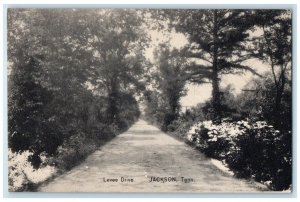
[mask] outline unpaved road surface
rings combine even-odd
[[[142,120],[138,120],[127,132],[121,134],[89,156],[83,163],[48,183],[41,186],[38,191],[45,192],[260,192],[261,190],[252,182],[235,178],[223,172],[214,166],[209,159],[199,152],[184,143],[177,140],[165,134],[155,127]],[[153,181],[153,177],[158,181]]]

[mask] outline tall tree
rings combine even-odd
[[[108,9],[101,12],[96,10],[88,13],[90,19],[88,33],[88,43],[91,48],[93,56],[91,67],[93,70],[90,78],[92,84],[96,86],[99,89],[105,89],[108,99],[108,107],[107,112],[108,118],[108,122],[111,123],[118,119],[118,106],[120,106],[121,99],[120,95],[125,91],[134,93],[133,89],[137,89],[143,86],[142,82],[141,82],[145,66],[145,60],[143,53],[146,43],[146,39],[145,34],[141,27],[142,23],[142,18],[134,10],[116,10]]]
[[[56,121],[49,121],[53,119],[53,114],[47,112],[52,101],[55,95],[52,89],[46,81],[46,75],[50,69],[45,64],[48,60],[47,54],[44,53],[47,51],[47,41],[53,38],[51,34],[43,36],[47,29],[46,24],[41,12],[34,9],[10,9],[8,13],[8,62],[9,66],[8,99],[8,120],[9,132],[8,136],[9,142],[9,147],[14,151],[20,151],[29,150],[33,152],[33,156],[31,156],[31,161],[34,166],[38,167],[40,163],[39,154],[44,151],[50,154],[54,153],[58,145],[62,142],[61,133],[57,132],[58,125]]]
[[[180,57],[180,51],[176,49],[171,50],[171,47],[165,44],[163,45],[161,44],[155,51],[154,56],[156,60],[155,64],[157,69],[154,76],[156,79],[157,87],[161,93],[162,100],[164,100],[166,104],[165,109],[165,115],[163,119],[163,124],[164,122],[163,128],[165,128],[174,120],[178,117],[181,108],[180,103],[180,99],[185,93],[185,88],[186,78],[185,74],[186,62],[185,58]]]
[[[38,82],[39,76],[39,70],[40,66],[36,58],[31,57],[28,62],[27,62],[20,67],[10,76],[8,104],[9,108],[9,146],[14,151],[31,150],[38,154],[43,151],[50,153],[53,152],[52,144],[58,141],[55,137],[51,137],[44,133],[53,133],[52,127],[55,126],[51,123],[46,124],[49,115],[45,115],[45,106],[48,105],[53,96],[52,92],[45,88]],[[48,141],[52,140],[46,144],[45,140]]]
[[[256,24],[261,31],[262,29],[262,34],[254,38],[254,45],[252,49],[252,53],[254,57],[261,59],[265,63],[269,64],[271,71],[275,88],[275,97],[273,110],[274,118],[280,118],[282,100],[283,96],[286,86],[290,79],[290,72],[292,68],[292,29],[291,12],[288,10],[259,10],[255,11],[256,17],[257,15]]]
[[[175,28],[176,31],[184,33],[188,38],[190,43],[187,46],[185,56],[196,59],[193,65],[188,69],[191,76],[190,80],[197,83],[211,82],[213,87],[212,94],[212,105],[216,115],[218,115],[221,110],[220,93],[220,74],[230,74],[246,70],[256,74],[256,72],[248,66],[241,63],[250,57],[245,50],[246,40],[249,35],[248,31],[254,25],[249,17],[252,11],[223,9],[213,10],[207,9],[209,10],[164,10],[160,12],[158,16],[168,20],[170,26]]]
[[[33,162],[39,163],[38,157],[40,153],[44,151],[51,155],[55,153],[58,146],[64,141],[75,135],[81,136],[90,134],[93,128],[100,133],[103,129],[99,128],[100,125],[108,127],[111,122],[105,123],[111,105],[115,106],[115,113],[121,113],[120,120],[126,123],[119,126],[123,129],[139,115],[137,102],[135,102],[134,89],[142,87],[141,75],[143,74],[143,59],[142,52],[144,41],[138,39],[141,33],[139,28],[140,20],[136,12],[130,10],[80,9],[8,9],[8,28],[9,100],[9,145],[15,151],[31,150],[36,158]]]

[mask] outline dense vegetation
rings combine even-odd
[[[284,10],[204,10],[163,10],[152,14],[159,21],[169,20],[168,29],[173,28],[179,32],[184,33],[188,38],[189,43],[178,52],[177,56],[170,56],[167,60],[162,53],[156,64],[160,68],[162,59],[166,65],[179,56],[183,65],[180,82],[181,86],[188,83],[195,83],[200,85],[204,83],[212,83],[212,96],[210,100],[197,106],[180,113],[176,113],[170,118],[168,109],[172,106],[168,101],[169,94],[164,90],[148,92],[150,98],[146,100],[146,116],[148,120],[170,133],[186,140],[208,156],[221,160],[240,177],[253,178],[258,181],[268,184],[271,189],[282,190],[291,188],[292,161],[291,140],[291,118],[292,114],[291,107],[291,12]],[[255,75],[242,92],[237,95],[233,94],[231,86],[221,89],[222,75],[229,74],[240,74],[247,70]],[[248,60],[254,60],[262,62],[270,68],[265,74],[259,74],[256,70],[260,68],[244,63]],[[180,84],[172,79],[165,78],[163,69],[159,68],[155,71],[164,81],[162,89]],[[180,87],[174,92],[180,96],[173,100],[179,102],[185,87]],[[175,70],[175,66],[169,64],[168,68]]]
[[[137,13],[129,10],[106,10],[62,9],[10,9],[8,13],[8,61],[9,65],[8,102],[8,119],[9,132],[8,137],[11,158],[23,154],[32,165],[32,169],[37,171],[45,166],[55,166],[64,170],[72,167],[103,143],[128,128],[138,117],[140,113],[138,104],[135,98],[144,85],[142,76],[146,68],[144,56],[142,54],[145,46],[144,33],[141,27],[142,19]],[[11,159],[10,170],[10,186],[16,190],[25,188],[30,182],[23,169],[22,164],[14,164]],[[16,178],[24,178],[23,183]],[[15,186],[17,181],[20,186]]]
[[[140,115],[139,101],[144,100],[146,119],[173,135],[181,137],[207,155],[220,160],[227,164],[239,177],[253,178],[268,185],[275,190],[283,190],[291,187],[291,140],[291,102],[292,38],[291,12],[286,10],[230,10],[226,9],[214,10],[144,10],[122,9],[8,9],[8,100],[9,184],[12,191],[20,191],[45,180],[36,176],[50,176],[54,173],[70,169],[103,143],[130,127]],[[182,33],[188,40],[186,47],[174,48],[171,43],[163,43],[154,48],[154,61],[149,62],[145,52],[150,40],[147,25],[157,32],[163,30],[172,33]],[[211,99],[185,111],[181,109],[180,99],[187,93],[186,85],[191,83],[198,85],[210,83],[212,87]],[[239,95],[233,93],[231,86],[221,87],[223,75],[242,74],[246,71],[252,73],[253,78]],[[268,69],[267,73],[259,74],[259,67],[252,65],[249,60],[262,62]]]

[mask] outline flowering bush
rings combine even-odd
[[[252,177],[261,182],[268,182],[273,189],[278,190],[287,189],[291,183],[291,131],[281,131],[277,130],[271,125],[264,121],[258,121],[253,123],[246,121],[231,122],[223,119],[220,123],[215,123],[211,121],[204,121],[195,123],[186,134],[187,140],[193,143],[200,150],[210,157],[212,157],[226,162],[230,168],[234,171],[237,176],[244,177]]]
[[[215,124],[211,121],[202,121],[204,122],[199,122],[192,126],[187,134],[187,139],[190,141],[195,143],[195,145],[207,155],[214,158],[222,160],[226,154],[235,147],[235,140],[240,136],[244,136],[249,125],[246,121],[241,121],[237,123],[232,123],[224,121],[219,124]]]
[[[33,153],[27,150],[21,153],[12,152],[9,148],[9,191],[21,191],[27,187],[33,184],[37,184],[44,181],[55,174],[56,170],[54,166],[44,165],[47,160],[46,156],[43,154],[39,155],[42,161],[42,166],[38,169],[34,169],[30,162],[28,160]]]

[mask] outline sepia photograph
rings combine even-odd
[[[292,9],[212,9],[196,8],[192,9],[106,8],[24,8],[7,8],[7,62],[8,164],[8,192],[34,192],[165,193],[291,193],[293,189],[292,178],[292,139],[292,72]]]

